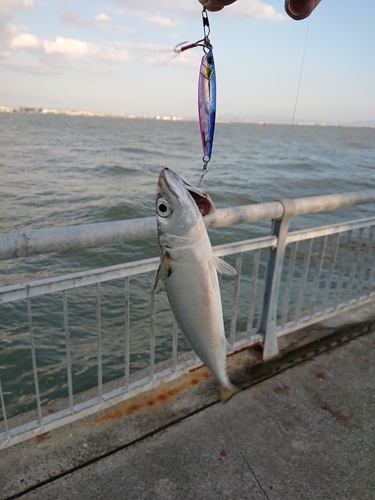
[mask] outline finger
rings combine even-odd
[[[199,0],[199,1],[208,11],[213,12],[219,11],[223,9],[226,6],[231,4],[235,2],[237,0]]]
[[[320,2],[322,0],[285,0],[285,11],[292,19],[297,20],[301,20],[305,19],[310,16],[312,12]]]

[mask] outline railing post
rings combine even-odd
[[[257,333],[264,333],[263,352],[263,360],[268,360],[278,355],[279,351],[276,333],[276,321],[278,297],[285,251],[286,239],[290,223],[295,213],[296,208],[293,200],[286,199],[280,201],[284,208],[284,212],[282,218],[273,220],[272,235],[278,238],[276,247],[270,248],[266,272],[265,287],[262,311]]]

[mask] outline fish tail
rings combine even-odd
[[[238,388],[233,385],[234,384],[229,383],[228,385],[219,387],[220,395],[220,400],[223,404],[227,402],[231,399],[234,394],[238,392]]]

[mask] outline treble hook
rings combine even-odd
[[[207,11],[203,6],[202,15],[203,30],[204,38],[196,42],[186,45],[188,42],[186,41],[179,44],[174,47],[174,52],[179,53],[192,48],[198,47],[203,47],[203,49],[206,53],[213,48],[209,39],[210,28]]]
[[[174,47],[174,51],[175,53],[179,53],[184,51],[188,49],[194,48],[198,46],[205,47],[206,45],[204,44],[205,40],[206,39],[201,39],[194,43],[189,44],[187,45],[183,45],[189,42],[186,41],[179,44]]]

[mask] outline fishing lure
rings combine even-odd
[[[202,142],[204,170],[207,171],[207,165],[211,158],[212,152],[215,125],[216,111],[216,84],[215,67],[212,49],[210,49],[202,58],[200,69],[198,84],[198,108],[200,129]]]
[[[175,47],[174,51],[178,53],[197,46],[203,47],[204,54],[201,60],[198,82],[198,111],[200,131],[203,153],[203,166],[201,176],[198,182],[197,186],[199,186],[208,170],[208,164],[211,158],[212,152],[214,135],[216,114],[216,73],[213,52],[213,48],[209,39],[210,29],[207,11],[203,7],[202,14],[202,18],[204,34],[204,38],[192,44],[184,45],[186,42],[180,44]]]

